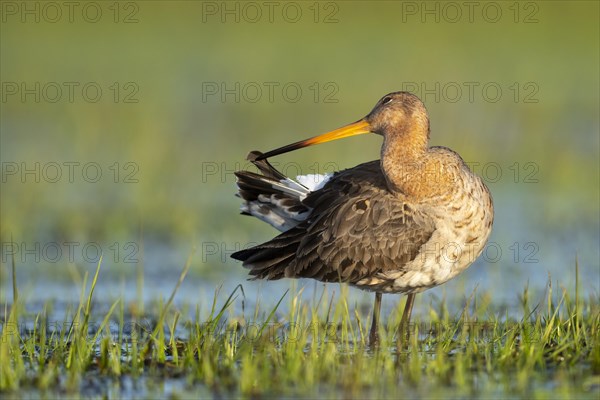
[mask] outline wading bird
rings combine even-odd
[[[446,282],[467,268],[481,253],[490,234],[493,221],[493,205],[489,190],[478,176],[472,173],[459,155],[446,147],[428,147],[430,125],[426,108],[419,98],[407,92],[396,92],[384,96],[367,116],[351,124],[316,137],[294,143],[263,154],[256,151],[250,153],[247,158],[259,168],[260,174],[244,171],[236,172],[239,195],[243,200],[242,214],[252,215],[272,225],[283,233],[260,245],[234,253],[231,257],[242,261],[254,279],[309,278],[324,282],[344,282],[362,289],[376,292],[370,336],[370,343],[376,344],[382,293],[402,293],[408,295],[400,326],[408,329],[415,294]],[[373,133],[383,136],[380,159],[322,177],[321,182],[313,188],[284,176],[268,163],[267,158],[308,146],[365,133]]]

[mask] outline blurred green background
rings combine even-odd
[[[491,252],[444,290],[464,296],[466,287],[494,288],[498,300],[513,299],[526,282],[541,288],[549,276],[571,286],[577,257],[586,293],[597,293],[599,285],[599,6],[597,2],[477,2],[471,10],[461,2],[271,2],[138,1],[134,2],[81,2],[70,14],[67,6],[49,7],[43,2],[3,2],[1,30],[1,183],[2,301],[10,295],[8,273],[13,252],[20,272],[19,279],[33,297],[66,296],[73,267],[93,268],[95,256],[85,253],[100,247],[105,256],[105,285],[127,291],[134,284],[135,266],[145,264],[147,296],[163,289],[165,280],[173,281],[192,248],[196,247],[188,289],[244,282],[245,270],[227,258],[233,250],[271,238],[276,231],[257,220],[239,216],[233,171],[245,167],[246,152],[257,148],[264,151],[335,128],[364,116],[383,94],[408,88],[424,99],[432,121],[431,144],[447,146],[459,152],[488,183],[495,199],[496,217]],[[274,159],[287,174],[329,172],[378,158],[381,139],[373,134],[303,150]],[[66,243],[76,242],[72,258]]]

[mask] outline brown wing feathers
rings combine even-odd
[[[235,253],[231,257],[243,261],[254,278],[271,279],[307,277],[327,282],[339,281],[353,283],[387,270],[400,269],[417,255],[420,248],[430,238],[434,228],[432,223],[416,215],[413,210],[406,208],[401,199],[388,192],[378,161],[366,163],[334,175],[322,189],[311,193],[302,201],[302,205],[311,209],[308,219],[294,228],[261,245]]]
[[[298,245],[304,233],[301,229],[294,228],[289,231],[285,232],[271,240],[260,245],[233,253],[231,257],[238,260],[243,261],[243,266],[251,270],[249,274],[255,279],[266,279],[273,280],[285,277],[285,269],[294,259]]]

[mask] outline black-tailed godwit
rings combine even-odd
[[[428,147],[430,125],[426,108],[419,98],[407,92],[396,92],[384,96],[367,116],[354,123],[327,133],[264,153],[252,151],[247,158],[259,168],[262,175],[246,171],[237,172],[239,194],[244,201],[242,213],[259,217],[284,233],[260,245],[234,253],[231,257],[242,261],[254,279],[310,278],[325,282],[344,282],[376,293],[370,337],[370,343],[376,343],[382,293],[403,293],[408,295],[400,326],[408,328],[415,294],[446,282],[467,268],[481,253],[492,229],[493,205],[489,190],[480,178],[472,173],[459,155],[446,147]],[[314,188],[283,176],[267,162],[267,158],[311,145],[370,132],[384,136],[380,160],[371,161],[327,176]]]

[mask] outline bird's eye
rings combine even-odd
[[[387,96],[383,98],[382,103],[383,105],[388,103],[392,101],[392,97],[391,96]]]

